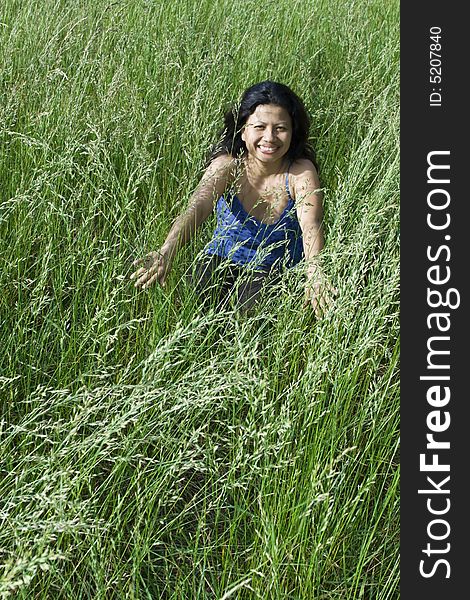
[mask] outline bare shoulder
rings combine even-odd
[[[293,162],[290,168],[291,180],[293,189],[295,196],[293,197],[300,197],[308,193],[320,192],[320,183],[317,171],[313,162],[306,158],[302,158]]]
[[[215,157],[210,163],[205,170],[197,186],[193,200],[197,202],[201,202],[201,193],[213,202],[224,193],[226,189],[232,185],[235,177],[235,167],[236,161],[230,156],[226,154]]]
[[[236,159],[227,154],[223,154],[213,159],[205,171],[204,177],[219,179],[224,179],[228,184],[235,177],[236,167]]]
[[[313,175],[318,178],[318,174],[315,166],[312,161],[307,158],[300,158],[294,161],[291,166],[289,171],[294,177],[311,176]]]

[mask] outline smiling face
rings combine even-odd
[[[263,162],[276,162],[284,157],[289,150],[292,137],[292,123],[290,115],[285,108],[272,104],[264,104],[257,106],[254,112],[248,117],[241,135],[242,139],[245,143],[249,156],[257,159]]]

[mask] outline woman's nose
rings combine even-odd
[[[266,141],[271,141],[275,139],[275,133],[274,129],[273,129],[266,127],[264,131],[263,138]]]

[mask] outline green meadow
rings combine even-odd
[[[378,0],[131,0],[4,0],[0,7],[0,408],[0,599],[265,600],[392,600],[399,594],[399,2]],[[136,290],[129,279],[132,261],[161,245],[172,222],[184,208],[203,171],[206,156],[222,123],[222,116],[248,86],[265,79],[284,82],[303,98],[312,119],[311,140],[317,155],[325,209],[324,268],[339,292],[333,309],[320,321],[303,304],[302,264],[286,274],[273,297],[250,316],[200,306],[184,275],[209,239],[214,222],[212,218],[179,254],[165,289]]]

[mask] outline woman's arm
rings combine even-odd
[[[321,266],[320,253],[324,246],[322,194],[318,174],[313,164],[309,160],[299,161],[299,167],[294,178],[294,188],[297,210],[297,215],[302,232],[305,260],[307,264],[306,273],[305,302],[312,305],[317,316],[321,316],[331,303],[331,298],[335,291],[328,282]]]
[[[205,172],[192,196],[186,209],[174,222],[160,250],[151,252],[145,257],[134,262],[134,266],[140,267],[131,275],[131,279],[136,279],[135,287],[147,288],[156,281],[164,286],[174,258],[180,247],[190,240],[199,226],[207,219],[213,210],[214,202],[223,194],[233,175],[234,165],[234,159],[227,155],[222,155],[213,160]]]

